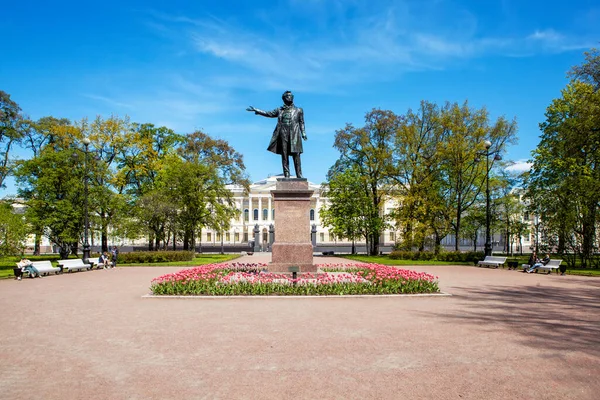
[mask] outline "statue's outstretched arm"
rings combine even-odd
[[[252,106],[250,106],[245,110],[253,112],[257,115],[259,115],[271,118],[275,118],[277,117],[279,113],[279,109],[276,109],[270,112],[261,110],[256,108]]]

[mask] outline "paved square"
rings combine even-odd
[[[152,278],[182,268],[136,267],[82,272],[34,279],[0,281],[0,304],[2,312],[0,327],[0,399],[459,399],[599,399],[600,382],[600,278],[519,273],[515,271],[471,267],[439,266],[411,268],[438,275],[442,291],[453,296],[385,298],[223,299],[143,299]],[[259,262],[260,254],[245,259]],[[324,263],[338,260],[314,259]]]

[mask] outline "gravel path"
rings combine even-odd
[[[599,399],[600,384],[600,278],[517,273],[513,271],[454,266],[412,267],[439,276],[441,290],[452,296],[376,298],[260,298],[196,300],[143,298],[153,277],[180,269],[169,267],[133,267],[75,273],[34,279],[0,281],[0,399],[404,399]],[[235,261],[268,261],[268,254],[256,254]],[[314,260],[324,263],[340,260],[322,257]]]

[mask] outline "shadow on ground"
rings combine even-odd
[[[515,335],[506,339],[522,341],[524,345],[546,349],[580,351],[595,357],[600,356],[600,280],[591,280],[586,282],[574,281],[579,287],[568,285],[567,287],[539,286],[508,287],[504,286],[489,286],[484,288],[456,287],[460,293],[453,298],[459,300],[459,308],[455,313],[435,314],[438,318],[476,324],[484,331],[495,331],[501,326],[512,331]]]

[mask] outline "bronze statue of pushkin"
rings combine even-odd
[[[246,109],[256,114],[271,118],[279,118],[267,150],[281,155],[282,161],[283,173],[285,178],[290,178],[289,163],[289,155],[293,158],[296,176],[298,178],[303,178],[301,166],[301,160],[300,155],[303,151],[302,139],[307,140],[305,128],[303,109],[295,106],[293,102],[294,98],[292,92],[286,91],[282,96],[284,105],[271,111],[264,111],[251,106]]]

